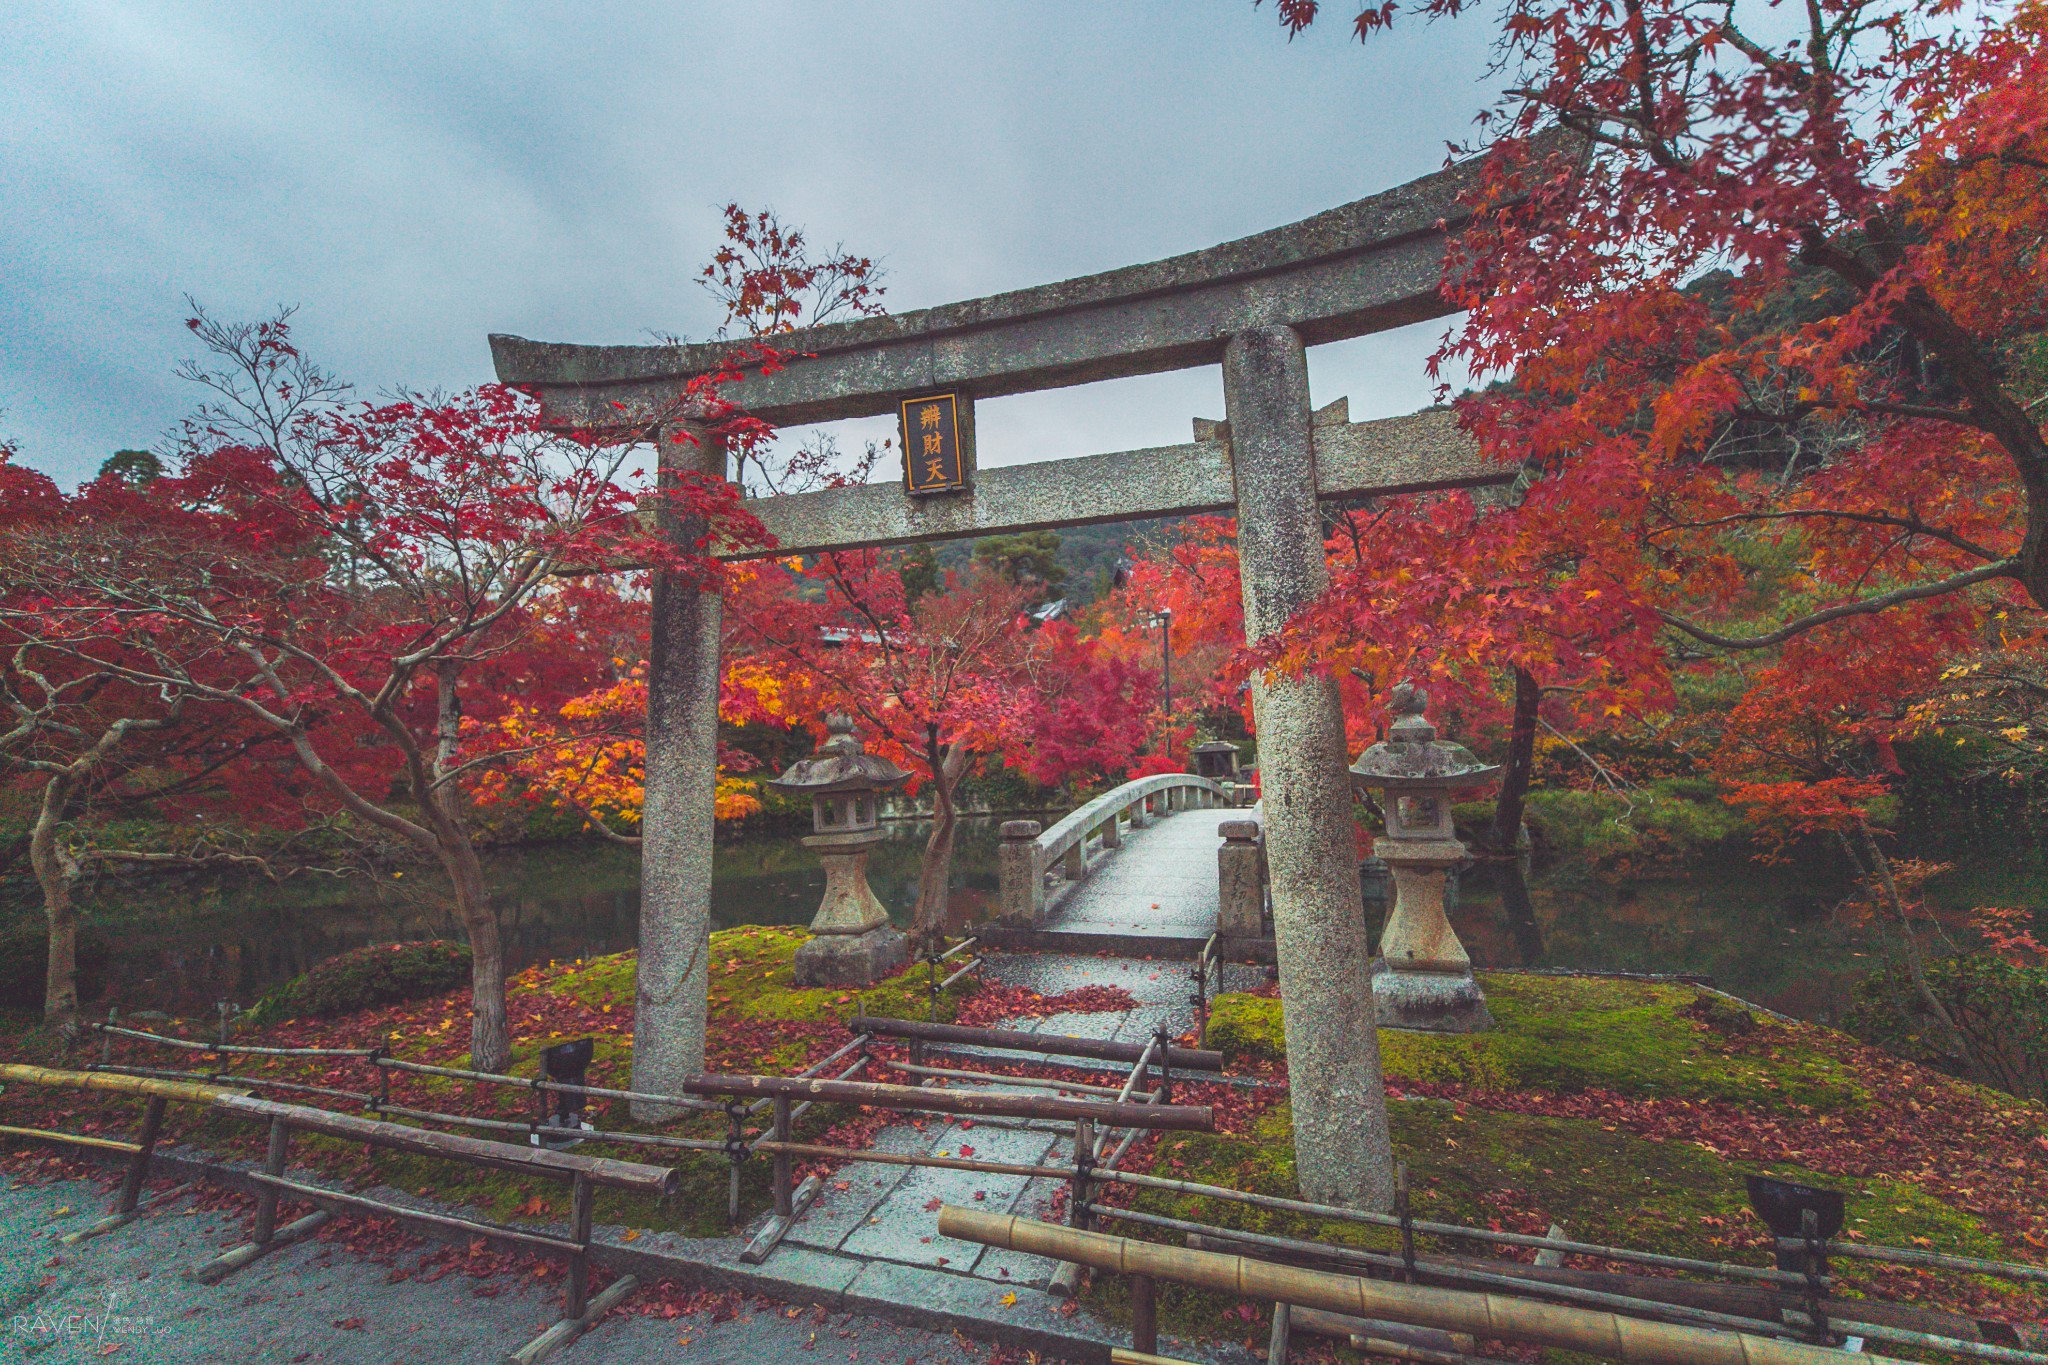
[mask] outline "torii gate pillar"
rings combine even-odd
[[[1344,725],[1337,685],[1327,677],[1268,678],[1255,674],[1252,683],[1277,958],[1283,998],[1298,1183],[1305,1198],[1380,1210],[1392,1207],[1395,1181],[1379,1059],[1367,936],[1359,908]],[[1313,600],[1329,585],[1317,489],[1305,349],[1299,334],[1284,325],[1237,332],[1224,350],[1223,377],[1236,480],[1239,555],[1246,637],[1253,644],[1279,630],[1295,610]]]
[[[718,588],[658,567],[653,574],[642,823],[642,879],[633,1075],[636,1090],[670,1090],[680,1079],[704,1071],[708,1004],[708,959],[717,755],[717,715],[722,635],[722,603]],[[696,422],[684,420],[665,425],[656,436],[660,488],[671,490],[686,471],[727,477],[725,444]],[[705,527],[686,525],[665,498],[656,505],[657,525],[670,545],[695,545]],[[659,1121],[677,1116],[676,1108],[636,1100],[630,1107],[637,1121]]]

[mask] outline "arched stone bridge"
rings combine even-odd
[[[1262,852],[1253,836],[1256,813],[1236,807],[1237,790],[1200,776],[1174,772],[1136,779],[1099,796],[1047,828],[1028,820],[1007,822],[1001,827],[999,920],[981,936],[993,946],[1060,952],[1194,957],[1219,929],[1240,938],[1259,939],[1264,895],[1257,864]]]

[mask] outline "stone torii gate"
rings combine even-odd
[[[957,394],[965,491],[915,497],[893,482],[750,500],[783,555],[1199,512],[1236,515],[1247,639],[1265,638],[1328,585],[1318,501],[1497,483],[1513,473],[1483,458],[1445,410],[1351,424],[1343,401],[1312,413],[1304,348],[1447,315],[1438,287],[1447,235],[1466,219],[1459,199],[1478,171],[1471,162],[1256,236],[1153,263],[910,313],[822,326],[778,339],[778,348],[810,357],[722,390],[756,417],[778,426],[878,415],[926,394]],[[1255,678],[1252,684],[1300,1185],[1306,1197],[1388,1208],[1393,1174],[1356,867],[1344,726],[1334,681]],[[653,598],[634,1090],[665,1093],[703,1066],[720,632],[720,599],[688,581],[657,574]],[[975,471],[972,400],[1221,362],[1227,420],[1196,423],[1193,443]],[[499,380],[537,393],[549,418],[570,427],[664,429],[658,442],[665,476],[689,467],[726,477],[726,454],[700,423],[676,412],[687,381],[720,368],[725,345],[583,346],[491,337]]]

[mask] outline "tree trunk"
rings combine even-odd
[[[1523,668],[1512,670],[1515,688],[1510,742],[1502,773],[1495,814],[1488,835],[1489,852],[1512,856],[1517,849],[1524,817],[1526,798],[1533,775],[1533,748],[1537,727],[1541,691],[1535,678]]]
[[[434,839],[434,851],[450,881],[456,909],[472,951],[472,987],[471,1068],[482,1071],[504,1072],[511,1060],[502,941],[485,871],[456,805],[461,797],[451,788],[435,788],[420,805]]]
[[[1510,739],[1493,818],[1484,836],[1486,851],[1495,862],[1505,917],[1524,966],[1535,966],[1543,953],[1543,942],[1530,895],[1522,847],[1526,799],[1533,775],[1533,750],[1542,690],[1528,670],[1513,668],[1514,696]]]
[[[1943,1027],[1958,1055],[1975,1079],[1991,1083],[1967,1037],[1933,990],[1925,975],[1924,962],[1903,902],[1891,873],[1888,859],[1878,844],[1868,822],[1859,815],[1856,822],[1860,843],[1871,864],[1874,886],[1899,923],[1903,951],[1909,976],[1919,1000],[1933,1018]]]
[[[76,984],[76,916],[71,894],[76,869],[61,847],[58,831],[74,782],[68,774],[52,775],[46,783],[30,839],[30,860],[42,895],[47,927],[44,1021],[69,1030],[77,1025],[79,1007]]]
[[[472,956],[472,988],[471,1067],[479,1071],[503,1072],[510,1062],[510,1037],[505,994],[505,976],[500,927],[490,897],[485,874],[474,847],[466,840],[441,850],[441,861],[452,885],[456,910],[464,925]]]
[[[948,903],[948,895],[957,824],[954,793],[972,757],[963,747],[933,743],[927,745],[927,757],[934,775],[934,824],[921,861],[917,898],[913,909],[911,934],[914,950],[921,952],[935,949],[943,940]]]
[[[1502,859],[1497,865],[1504,914],[1523,966],[1532,967],[1539,964],[1544,951],[1541,926],[1536,917],[1521,857],[1512,855]]]

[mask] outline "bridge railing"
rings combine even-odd
[[[1084,804],[1046,829],[1036,820],[1007,821],[1001,826],[999,851],[999,920],[1008,928],[1035,929],[1073,886],[1087,877],[1091,850],[1107,855],[1121,846],[1125,821],[1138,828],[1176,810],[1230,805],[1226,790],[1212,779],[1184,773],[1167,773],[1132,780]],[[1049,895],[1046,882],[1057,870],[1061,880]]]

